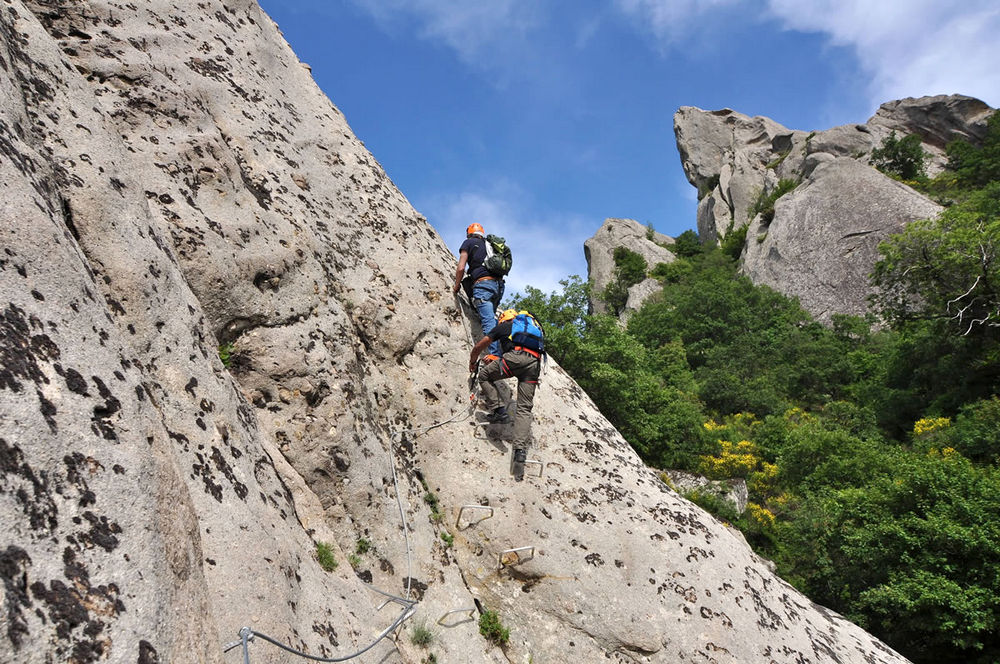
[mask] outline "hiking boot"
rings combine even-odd
[[[506,407],[501,406],[496,408],[489,414],[485,418],[487,422],[494,423],[501,423],[506,422],[510,419],[507,414]]]
[[[526,450],[522,449],[514,449],[513,454],[512,473],[516,482],[523,481],[524,475],[524,466],[526,459]]]

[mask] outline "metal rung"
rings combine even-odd
[[[468,622],[475,621],[476,606],[472,607],[452,610],[445,613],[438,619],[437,624],[446,627],[453,627]],[[443,622],[447,616],[459,613],[467,613],[468,615],[467,619],[447,624]]]
[[[536,460],[527,460],[523,462],[525,467],[530,465],[538,467],[538,474],[535,476],[540,478],[542,477],[544,465],[543,462]]]
[[[494,517],[494,507],[474,504],[472,505],[464,505],[459,508],[455,524],[456,529],[463,530],[463,529],[460,525],[462,515],[465,510],[488,510],[489,514],[475,521],[466,524],[465,529],[484,520]]]
[[[498,569],[501,569],[505,566],[518,564],[534,558],[535,546],[525,546],[501,551],[498,555]],[[529,556],[522,558],[518,552],[531,551]]]

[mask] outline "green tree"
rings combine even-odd
[[[894,322],[912,318],[946,319],[956,334],[993,334],[992,330],[1000,325],[1000,182],[995,182],[971,195],[966,201],[942,212],[937,219],[914,222],[879,246],[882,257],[875,266],[871,281],[879,288],[874,300],[885,315]]]
[[[614,276],[605,288],[601,295],[613,315],[617,316],[623,311],[628,299],[628,288],[645,279],[648,267],[646,260],[643,256],[625,247],[620,246],[614,250],[613,257],[616,266]]]
[[[714,250],[699,258],[691,273],[677,275],[677,281],[668,285],[660,297],[651,299],[629,320],[628,331],[648,348],[656,348],[676,338],[681,340],[698,384],[698,395],[708,407],[722,414],[749,411],[761,416],[782,412],[795,402],[815,404],[841,394],[852,375],[845,341],[811,320],[796,302],[766,287],[753,285],[745,276],[737,274],[735,262],[719,250]]]
[[[949,159],[948,169],[955,174],[957,187],[981,188],[992,182],[1000,181],[1000,112],[994,112],[987,122],[987,132],[980,146],[975,146],[962,139],[951,142],[946,148]]]
[[[927,154],[923,149],[920,137],[914,134],[908,135],[901,139],[897,139],[896,132],[892,131],[888,137],[884,138],[879,148],[875,148],[871,154],[871,164],[884,173],[897,177],[903,180],[915,180],[926,178],[925,165]]]
[[[838,478],[848,486],[828,486],[809,493],[785,529],[780,571],[794,579],[812,599],[840,611],[918,663],[993,663],[1000,657],[1000,581],[996,561],[1000,559],[1000,476],[994,468],[977,468],[959,454],[918,454],[876,446],[852,448],[853,453],[876,458],[874,467],[869,464],[867,482],[860,473]]]
[[[703,452],[704,436],[701,425],[704,419],[700,403],[693,392],[695,385],[680,341],[671,340],[650,351],[623,330],[615,319],[609,316],[590,316],[585,333],[574,346],[567,356],[574,377],[604,414],[648,463],[662,467],[689,467],[695,455]]]
[[[701,254],[703,250],[698,234],[693,229],[687,229],[676,237],[674,245],[670,248],[677,257],[692,257]]]

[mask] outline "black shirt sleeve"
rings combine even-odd
[[[512,319],[496,325],[487,335],[493,341],[503,338],[506,338],[510,336],[512,328]]]

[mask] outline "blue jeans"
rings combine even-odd
[[[500,285],[497,280],[485,279],[474,284],[472,304],[479,314],[482,331],[485,337],[496,325],[495,310],[495,303],[500,297]],[[494,341],[489,345],[487,353],[493,355],[500,356],[500,341]]]

